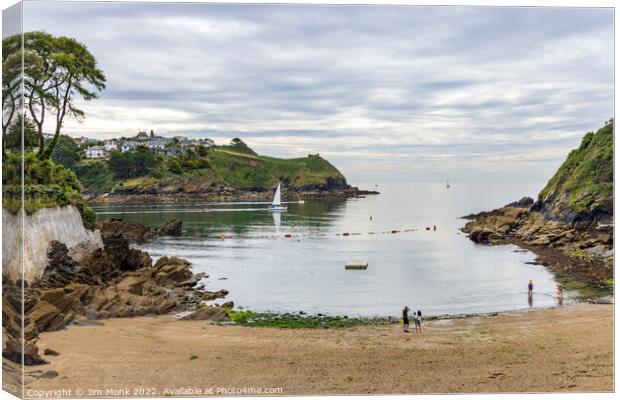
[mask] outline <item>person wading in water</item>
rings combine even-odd
[[[410,310],[408,306],[405,306],[402,311],[404,332],[409,332],[409,318],[408,314],[409,310]]]

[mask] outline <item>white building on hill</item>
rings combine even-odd
[[[116,139],[112,139],[110,140],[105,140],[104,142],[104,146],[105,150],[109,151],[113,151],[118,150],[119,144],[118,140]]]
[[[105,158],[108,154],[108,151],[102,146],[91,146],[86,149],[86,158],[91,159]]]

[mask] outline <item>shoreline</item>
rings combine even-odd
[[[322,329],[286,329],[210,324],[200,321],[182,321],[172,315],[109,319],[96,326],[71,326],[61,331],[41,333],[40,346],[60,352],[59,356],[49,357],[50,364],[26,368],[26,390],[52,390],[60,387],[117,388],[151,387],[155,390],[149,397],[167,395],[162,390],[186,387],[283,387],[283,395],[301,394],[464,393],[544,391],[613,391],[613,306],[581,303],[543,309],[531,309],[480,316],[424,321],[424,334],[405,334],[398,324]],[[88,370],[95,367],[100,371],[97,377],[89,376]],[[589,326],[592,332],[583,336],[583,326]],[[111,345],[116,350],[112,356],[108,350]]]
[[[137,203],[179,202],[193,202],[202,201],[223,202],[246,201],[271,201],[273,198],[273,191],[241,191],[233,189],[228,189],[217,191],[198,192],[150,193],[115,192],[105,193],[84,193],[83,200],[90,204],[114,204]],[[368,195],[377,195],[381,193],[370,190],[361,190],[354,187],[347,189],[330,190],[322,191],[289,191],[283,194],[282,201],[317,200],[343,200],[349,198],[362,198]]]
[[[256,311],[249,309],[237,310],[231,310],[233,316],[231,321],[219,322],[215,321],[214,324],[263,328],[270,327],[284,329],[306,329],[345,328],[357,326],[371,326],[392,325],[401,323],[400,317],[385,315],[366,316],[344,315],[333,315],[325,312],[309,313],[302,310],[285,312],[281,311]],[[595,297],[571,296],[564,296],[562,303],[555,304],[550,306],[532,306],[505,310],[464,313],[451,313],[423,315],[423,321],[459,320],[459,319],[489,317],[519,313],[537,312],[562,307],[568,307],[581,304],[604,305],[615,305],[615,299],[612,294],[600,293]],[[240,314],[251,313],[257,322],[240,320],[235,321],[234,313]],[[579,293],[579,288],[568,292]]]

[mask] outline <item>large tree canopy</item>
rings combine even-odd
[[[80,98],[88,101],[97,97],[97,93],[105,88],[105,75],[97,66],[97,61],[85,45],[72,38],[61,36],[56,37],[44,32],[35,31],[23,34],[23,50],[22,48],[22,35],[9,36],[3,40],[3,140],[8,128],[20,109],[22,97],[24,111],[36,125],[39,137],[39,158],[48,158],[52,156],[55,147],[58,142],[65,117],[74,117],[81,121],[85,113],[76,106],[76,100]],[[46,148],[43,136],[43,128],[48,111],[53,115],[55,124],[54,137]],[[23,52],[24,70],[23,79],[21,73],[21,62]],[[23,80],[23,97],[21,95],[21,85]]]

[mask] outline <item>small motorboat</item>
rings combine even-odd
[[[279,212],[286,211],[287,207],[286,206],[282,206],[281,199],[281,186],[280,182],[279,182],[271,205],[268,210],[274,212]]]

